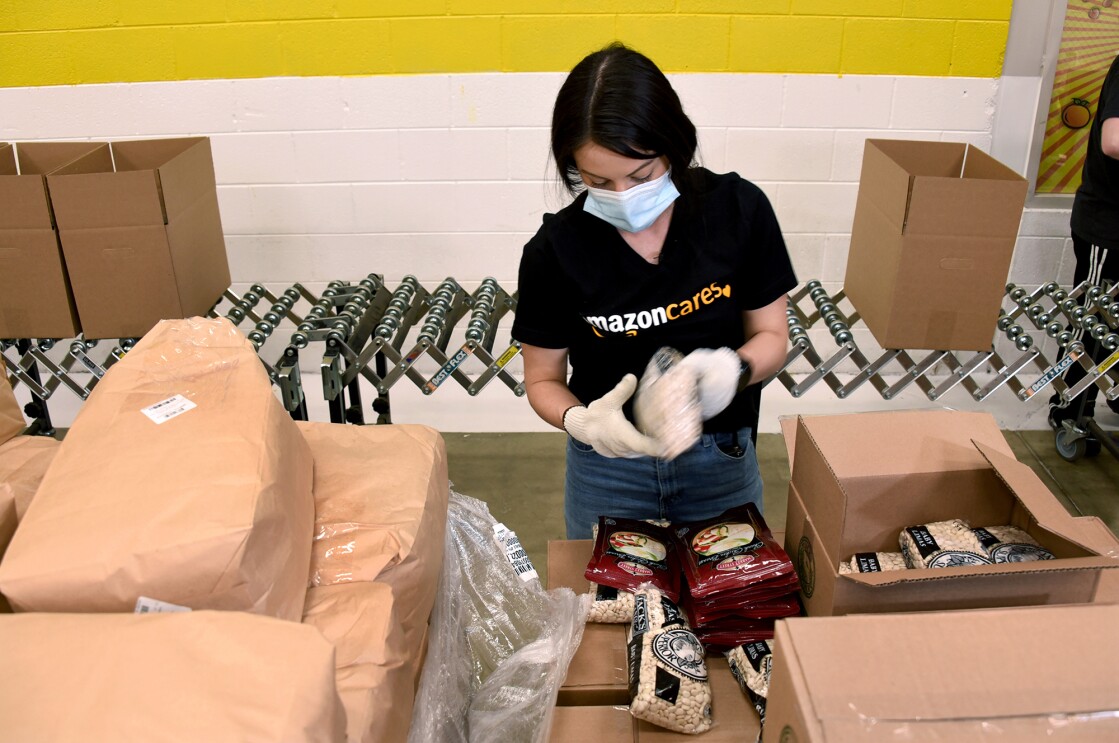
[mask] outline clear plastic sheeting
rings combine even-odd
[[[450,491],[443,575],[430,622],[429,645],[408,740],[412,743],[497,743],[546,741],[552,710],[570,661],[581,640],[590,600],[589,594],[578,596],[568,588],[545,590],[536,578],[523,581],[507,558],[505,548],[495,537],[495,521],[482,501]]]

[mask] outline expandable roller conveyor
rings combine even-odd
[[[498,328],[505,315],[516,310],[517,292],[510,294],[489,276],[471,293],[449,276],[430,291],[409,274],[392,290],[377,273],[355,282],[331,281],[318,297],[297,282],[276,293],[257,282],[240,296],[229,288],[208,315],[225,317],[247,335],[291,416],[307,420],[307,400],[300,370],[301,357],[309,353],[321,354],[322,391],[333,422],[365,423],[361,378],[373,388],[376,423],[391,423],[390,390],[405,379],[426,395],[433,395],[450,379],[474,396],[497,378],[517,397],[525,394],[523,383],[510,373],[508,366],[521,352],[520,344],[513,340],[495,350]],[[1095,384],[1109,401],[1119,398],[1119,287],[1082,284],[1067,290],[1050,281],[1031,290],[1009,283],[996,329],[1014,344],[1015,358],[1004,358],[993,348],[983,352],[876,350],[868,356],[853,333],[861,319],[841,290],[831,296],[820,281],[812,279],[789,295],[786,312],[790,349],[776,380],[797,398],[822,381],[841,400],[868,383],[887,401],[915,384],[931,401],[940,400],[958,386],[978,402],[1005,386],[1025,402],[1049,387],[1069,403]],[[42,434],[52,431],[47,401],[62,386],[84,400],[107,370],[130,350],[137,339],[93,340],[80,337],[69,340],[66,354],[57,362],[47,354],[65,339],[0,339],[0,356],[14,385],[26,385],[33,398],[26,411]],[[1056,340],[1058,359],[1046,360],[1033,336],[1043,334]],[[1070,387],[1062,375],[1073,364],[1080,364],[1086,376]],[[292,326],[287,343],[271,361],[266,356],[287,327]],[[815,328],[826,330],[835,348],[817,348]],[[1100,359],[1089,356],[1084,339],[1097,341]],[[108,347],[99,359],[93,351]],[[421,370],[436,365],[433,375]]]

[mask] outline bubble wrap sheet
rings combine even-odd
[[[408,740],[412,743],[506,743],[510,741],[543,742],[548,734],[552,709],[572,656],[580,643],[591,597],[564,588],[546,591],[536,579],[522,583],[494,536],[495,522],[484,502],[451,491],[449,504],[444,568],[430,624],[429,645]]]

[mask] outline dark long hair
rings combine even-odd
[[[678,96],[661,70],[646,56],[620,43],[614,43],[587,56],[572,69],[558,93],[553,112],[551,135],[552,154],[565,188],[574,195],[584,188],[574,158],[574,151],[591,142],[623,156],[638,159],[665,156],[672,170],[674,184],[683,193],[687,187],[687,171],[693,163],[697,146],[696,129],[683,110]]]

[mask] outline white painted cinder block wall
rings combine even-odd
[[[540,223],[541,215],[566,203],[547,155],[551,104],[564,75],[523,73],[199,81],[0,89],[0,142],[45,139],[113,139],[205,135],[211,138],[227,247],[236,290],[255,282],[280,290],[298,281],[317,294],[328,281],[381,273],[391,287],[411,273],[430,289],[450,275],[470,291],[488,276],[513,292],[521,247]],[[734,170],[759,184],[774,203],[800,280],[821,279],[832,293],[842,287],[864,140],[873,137],[969,142],[1025,174],[1041,78],[987,79],[869,76],[687,74],[670,76],[699,132],[701,163],[716,171]],[[496,382],[473,399],[450,383],[428,398],[406,382],[393,387],[394,421],[427,423],[446,431],[547,430],[524,401]],[[1054,279],[1068,284],[1072,274],[1067,208],[1027,208],[1022,223],[1010,279],[1028,286]],[[829,391],[795,400],[776,383],[767,388],[761,430],[775,431],[781,414],[931,406],[922,394],[886,403],[871,389],[838,403]],[[993,410],[1007,426],[1033,427],[1039,410],[1025,407],[1006,389],[977,405],[963,391],[939,404]],[[326,420],[314,376],[306,379],[313,418]],[[856,337],[869,356],[877,347],[863,329]],[[833,346],[826,332],[814,338],[823,350]],[[494,347],[509,343],[507,326]],[[1020,120],[999,119],[1004,108]]]

